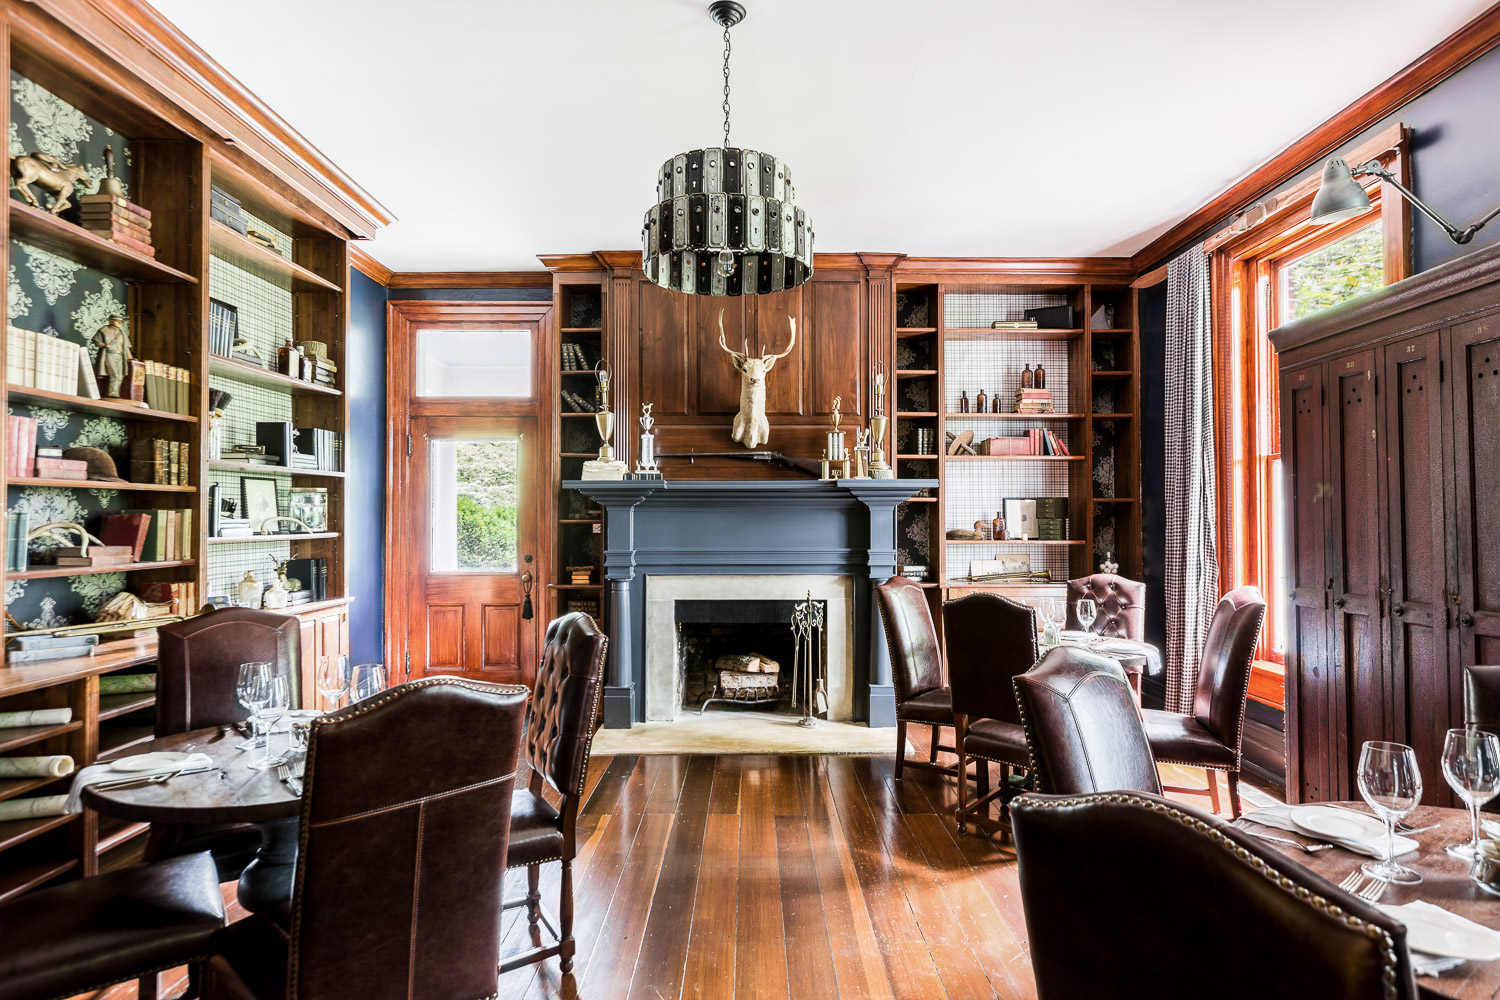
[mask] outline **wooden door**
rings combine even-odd
[[[540,551],[536,503],[542,492],[535,451],[535,420],[518,418],[417,417],[412,422],[413,444],[408,512],[415,577],[408,582],[411,676],[448,675],[488,681],[531,684],[535,677],[536,618],[525,611],[527,588],[535,582],[535,553]],[[532,593],[533,606],[543,595]]]
[[[1446,607],[1447,590],[1443,442],[1444,399],[1439,376],[1439,337],[1436,331],[1384,345],[1381,390],[1384,441],[1387,553],[1386,609],[1394,714],[1392,736],[1414,747],[1423,772],[1424,802],[1454,805],[1439,763],[1456,690],[1451,683],[1448,670]]]
[[[1328,413],[1331,519],[1330,526],[1331,626],[1331,667],[1337,673],[1334,740],[1339,748],[1357,748],[1368,740],[1386,740],[1394,736],[1392,696],[1384,652],[1381,591],[1384,560],[1379,416],[1374,350],[1363,350],[1328,362]],[[1341,798],[1353,797],[1353,769],[1357,762],[1346,752],[1336,775]]]
[[[1282,373],[1281,414],[1284,488],[1289,512],[1285,533],[1287,578],[1281,588],[1287,599],[1286,653],[1287,792],[1295,801],[1317,801],[1344,798],[1337,774],[1335,744],[1328,736],[1335,728],[1334,672],[1330,669],[1328,630],[1329,591],[1333,582],[1327,571],[1327,523],[1329,484],[1326,448],[1326,414],[1323,366],[1312,366]]]
[[[1456,663],[1462,665],[1500,663],[1500,314],[1494,314],[1454,326],[1449,334],[1448,365],[1452,404],[1451,433],[1453,456],[1455,590],[1450,595],[1450,612],[1456,619]],[[1451,700],[1452,720],[1462,719],[1460,698],[1456,690]]]

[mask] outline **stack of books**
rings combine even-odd
[[[88,352],[84,346],[63,339],[9,325],[7,332],[6,355],[6,379],[12,385],[81,396],[96,399],[100,397],[97,381],[90,365]]]
[[[590,413],[597,412],[596,407],[590,403],[577,393],[564,388],[561,392],[562,399],[569,407],[572,412]]]
[[[238,332],[237,308],[214,299],[210,299],[209,320],[210,351],[215,355],[228,358],[232,356],[234,342]]]
[[[592,584],[594,567],[585,565],[586,566],[572,566],[568,567],[571,585],[587,585]]]
[[[6,462],[5,474],[7,478],[31,477],[35,475],[34,466],[38,421],[34,418],[6,415]]]
[[[148,582],[138,584],[138,596],[147,603],[170,605],[168,613],[189,616],[196,614],[198,610],[196,595],[196,582]]]
[[[563,343],[562,348],[562,371],[581,371],[593,369],[594,365],[589,361],[581,345],[574,343]]]
[[[108,240],[118,243],[146,256],[155,257],[156,251],[151,242],[151,212],[124,198],[107,194],[85,194],[77,198],[80,204],[80,223],[86,229]]]
[[[29,515],[23,512],[6,512],[6,572],[16,573],[27,572],[29,565],[27,535],[29,530]]]
[[[84,548],[76,546],[65,546],[54,550],[55,566],[66,567],[124,566],[134,562],[131,546],[107,545],[94,544]]]
[[[148,407],[167,412],[185,414],[189,412],[192,392],[189,370],[160,362],[145,361],[145,401]]]
[[[291,605],[310,603],[327,599],[328,589],[328,564],[325,558],[289,559],[286,564],[286,572]]]
[[[267,455],[261,445],[236,444],[222,454],[217,461],[243,463],[247,465],[279,465],[279,456]]]
[[[992,323],[992,329],[999,330],[1033,330],[1038,328],[1038,322],[1034,318],[1029,320],[1007,321],[996,321]]]
[[[324,471],[341,471],[342,442],[339,434],[330,429],[315,428],[295,428],[293,434],[291,467],[312,469]]]
[[[253,531],[250,519],[226,517],[221,515],[218,524],[219,529],[216,537],[227,538],[253,537]]]
[[[1031,389],[1017,388],[1014,396],[1015,404],[1014,413],[1053,413],[1052,393],[1046,389]]]
[[[176,561],[191,558],[193,511],[189,509],[128,509],[117,513],[121,515],[146,515],[146,532],[140,543],[138,561],[147,562]]]
[[[176,486],[187,485],[190,471],[189,456],[189,447],[187,443],[154,438],[136,439],[130,440],[131,481],[146,484]]]
[[[17,635],[10,638],[5,658],[7,663],[33,662],[94,655],[99,639],[98,634],[68,635],[40,635]]]
[[[565,609],[566,613],[581,612],[597,619],[599,612],[597,601],[585,599],[571,599],[566,602]]]
[[[1065,456],[1070,454],[1066,444],[1059,435],[1049,430],[1033,428],[1018,436],[994,437],[986,440],[981,447],[981,454],[992,456]]]
[[[58,455],[44,455],[39,453],[33,460],[36,476],[40,478],[79,481],[88,481],[88,463],[82,460],[62,458]]]

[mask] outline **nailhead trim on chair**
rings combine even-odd
[[[1112,792],[1045,800],[1028,794],[1021,797],[1028,806],[1039,808],[1060,808],[1104,802],[1114,802],[1146,807],[1166,814],[1183,825],[1203,834],[1284,891],[1313,908],[1362,931],[1369,937],[1385,945],[1382,955],[1384,994],[1387,999],[1396,997],[1396,979],[1399,959],[1394,950],[1394,942],[1385,929],[1347,912],[1340,906],[1298,884],[1263,859],[1200,819],[1174,807],[1147,800],[1131,793]]]
[[[135,972],[122,979],[114,979],[94,985],[82,990],[70,990],[64,994],[56,995],[52,1000],[62,1000],[104,990],[112,986],[136,980],[185,965],[207,962],[212,953],[208,953],[174,961],[154,968]]]

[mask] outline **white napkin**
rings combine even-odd
[[[1244,815],[1250,822],[1273,827],[1314,839],[1329,840],[1351,851],[1380,860],[1385,860],[1386,842],[1384,834],[1368,840],[1336,839],[1310,835],[1295,824],[1292,819],[1293,806],[1278,805],[1260,808]],[[1418,850],[1418,842],[1410,838],[1397,835],[1394,840],[1396,857]]]
[[[1404,911],[1416,911],[1431,914],[1442,914],[1445,922],[1475,930],[1500,940],[1500,934],[1493,929],[1477,923],[1430,902],[1421,899],[1405,904],[1376,904],[1384,913],[1402,920]],[[1410,953],[1415,974],[1421,976],[1434,976],[1464,963],[1465,959],[1443,956],[1436,956],[1414,951]]]
[[[1445,972],[1464,964],[1464,959],[1428,955],[1423,953],[1412,951],[1410,955],[1414,975],[1424,977],[1436,977]]]
[[[212,767],[212,759],[204,753],[193,753],[183,760],[163,765],[149,770],[125,772],[115,769],[109,763],[94,765],[77,772],[67,799],[67,812],[76,813],[82,810],[81,794],[88,785],[109,781],[151,777],[158,774]]]

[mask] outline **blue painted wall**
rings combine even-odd
[[[356,662],[380,662],[384,656],[384,531],[386,399],[386,289],[362,273],[351,268],[350,317],[344,381],[349,404],[350,424],[346,447],[350,472],[346,485],[349,499],[346,546],[349,592],[355,599],[350,610],[351,654]]]

